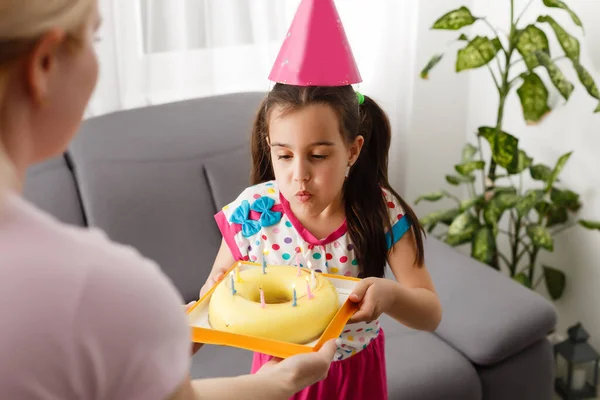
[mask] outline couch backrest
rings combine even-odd
[[[58,158],[30,169],[25,191],[26,197],[65,222],[98,227],[104,230],[113,240],[134,246],[144,255],[158,262],[187,300],[195,299],[212,266],[221,238],[213,217],[216,212],[248,185],[250,156],[248,143],[253,119],[265,93],[244,93],[207,98],[120,112],[85,121],[79,134],[70,147],[67,158]]]

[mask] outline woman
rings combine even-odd
[[[0,241],[0,360],[0,399],[140,399],[247,398],[249,392],[262,399],[286,399],[299,390],[325,377],[336,346],[332,341],[319,352],[295,357],[269,365],[256,376],[191,381],[188,375],[190,346],[188,329],[179,294],[156,265],[131,248],[111,243],[103,233],[64,225],[27,202],[18,194],[28,166],[61,154],[77,130],[83,113],[97,80],[98,67],[92,43],[99,23],[96,0],[0,0]]]

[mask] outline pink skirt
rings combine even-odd
[[[326,379],[297,393],[289,400],[328,400],[333,399],[356,400],[372,399],[383,400],[388,400],[385,355],[385,338],[382,328],[377,338],[372,341],[366,348],[350,358],[332,362],[328,375]],[[272,357],[255,352],[252,365],[252,373],[256,373]]]

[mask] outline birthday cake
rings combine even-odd
[[[209,323],[213,329],[234,333],[300,344],[308,343],[318,338],[324,331],[340,308],[340,303],[336,289],[327,278],[308,269],[291,266],[264,266],[253,265],[241,270],[237,267],[229,276],[218,284],[211,297],[209,305]]]

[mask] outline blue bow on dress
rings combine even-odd
[[[265,227],[274,225],[280,221],[282,217],[282,212],[275,212],[271,210],[275,203],[273,199],[269,197],[261,197],[255,201],[251,207],[251,209],[261,214],[260,220],[259,220],[262,227]]]
[[[260,231],[261,227],[265,227],[274,225],[280,221],[283,213],[270,210],[276,202],[268,197],[261,197],[254,202],[251,207],[247,200],[242,201],[241,205],[237,207],[230,217],[230,222],[238,224],[242,226],[242,235],[246,238],[253,236]],[[261,214],[259,221],[249,219],[250,209]]]
[[[250,220],[249,217],[250,209],[250,205],[248,201],[244,200],[239,207],[237,207],[233,213],[230,218],[230,222],[240,224],[242,227],[242,232],[243,236],[247,238],[252,236],[260,231],[261,227],[259,221]]]

